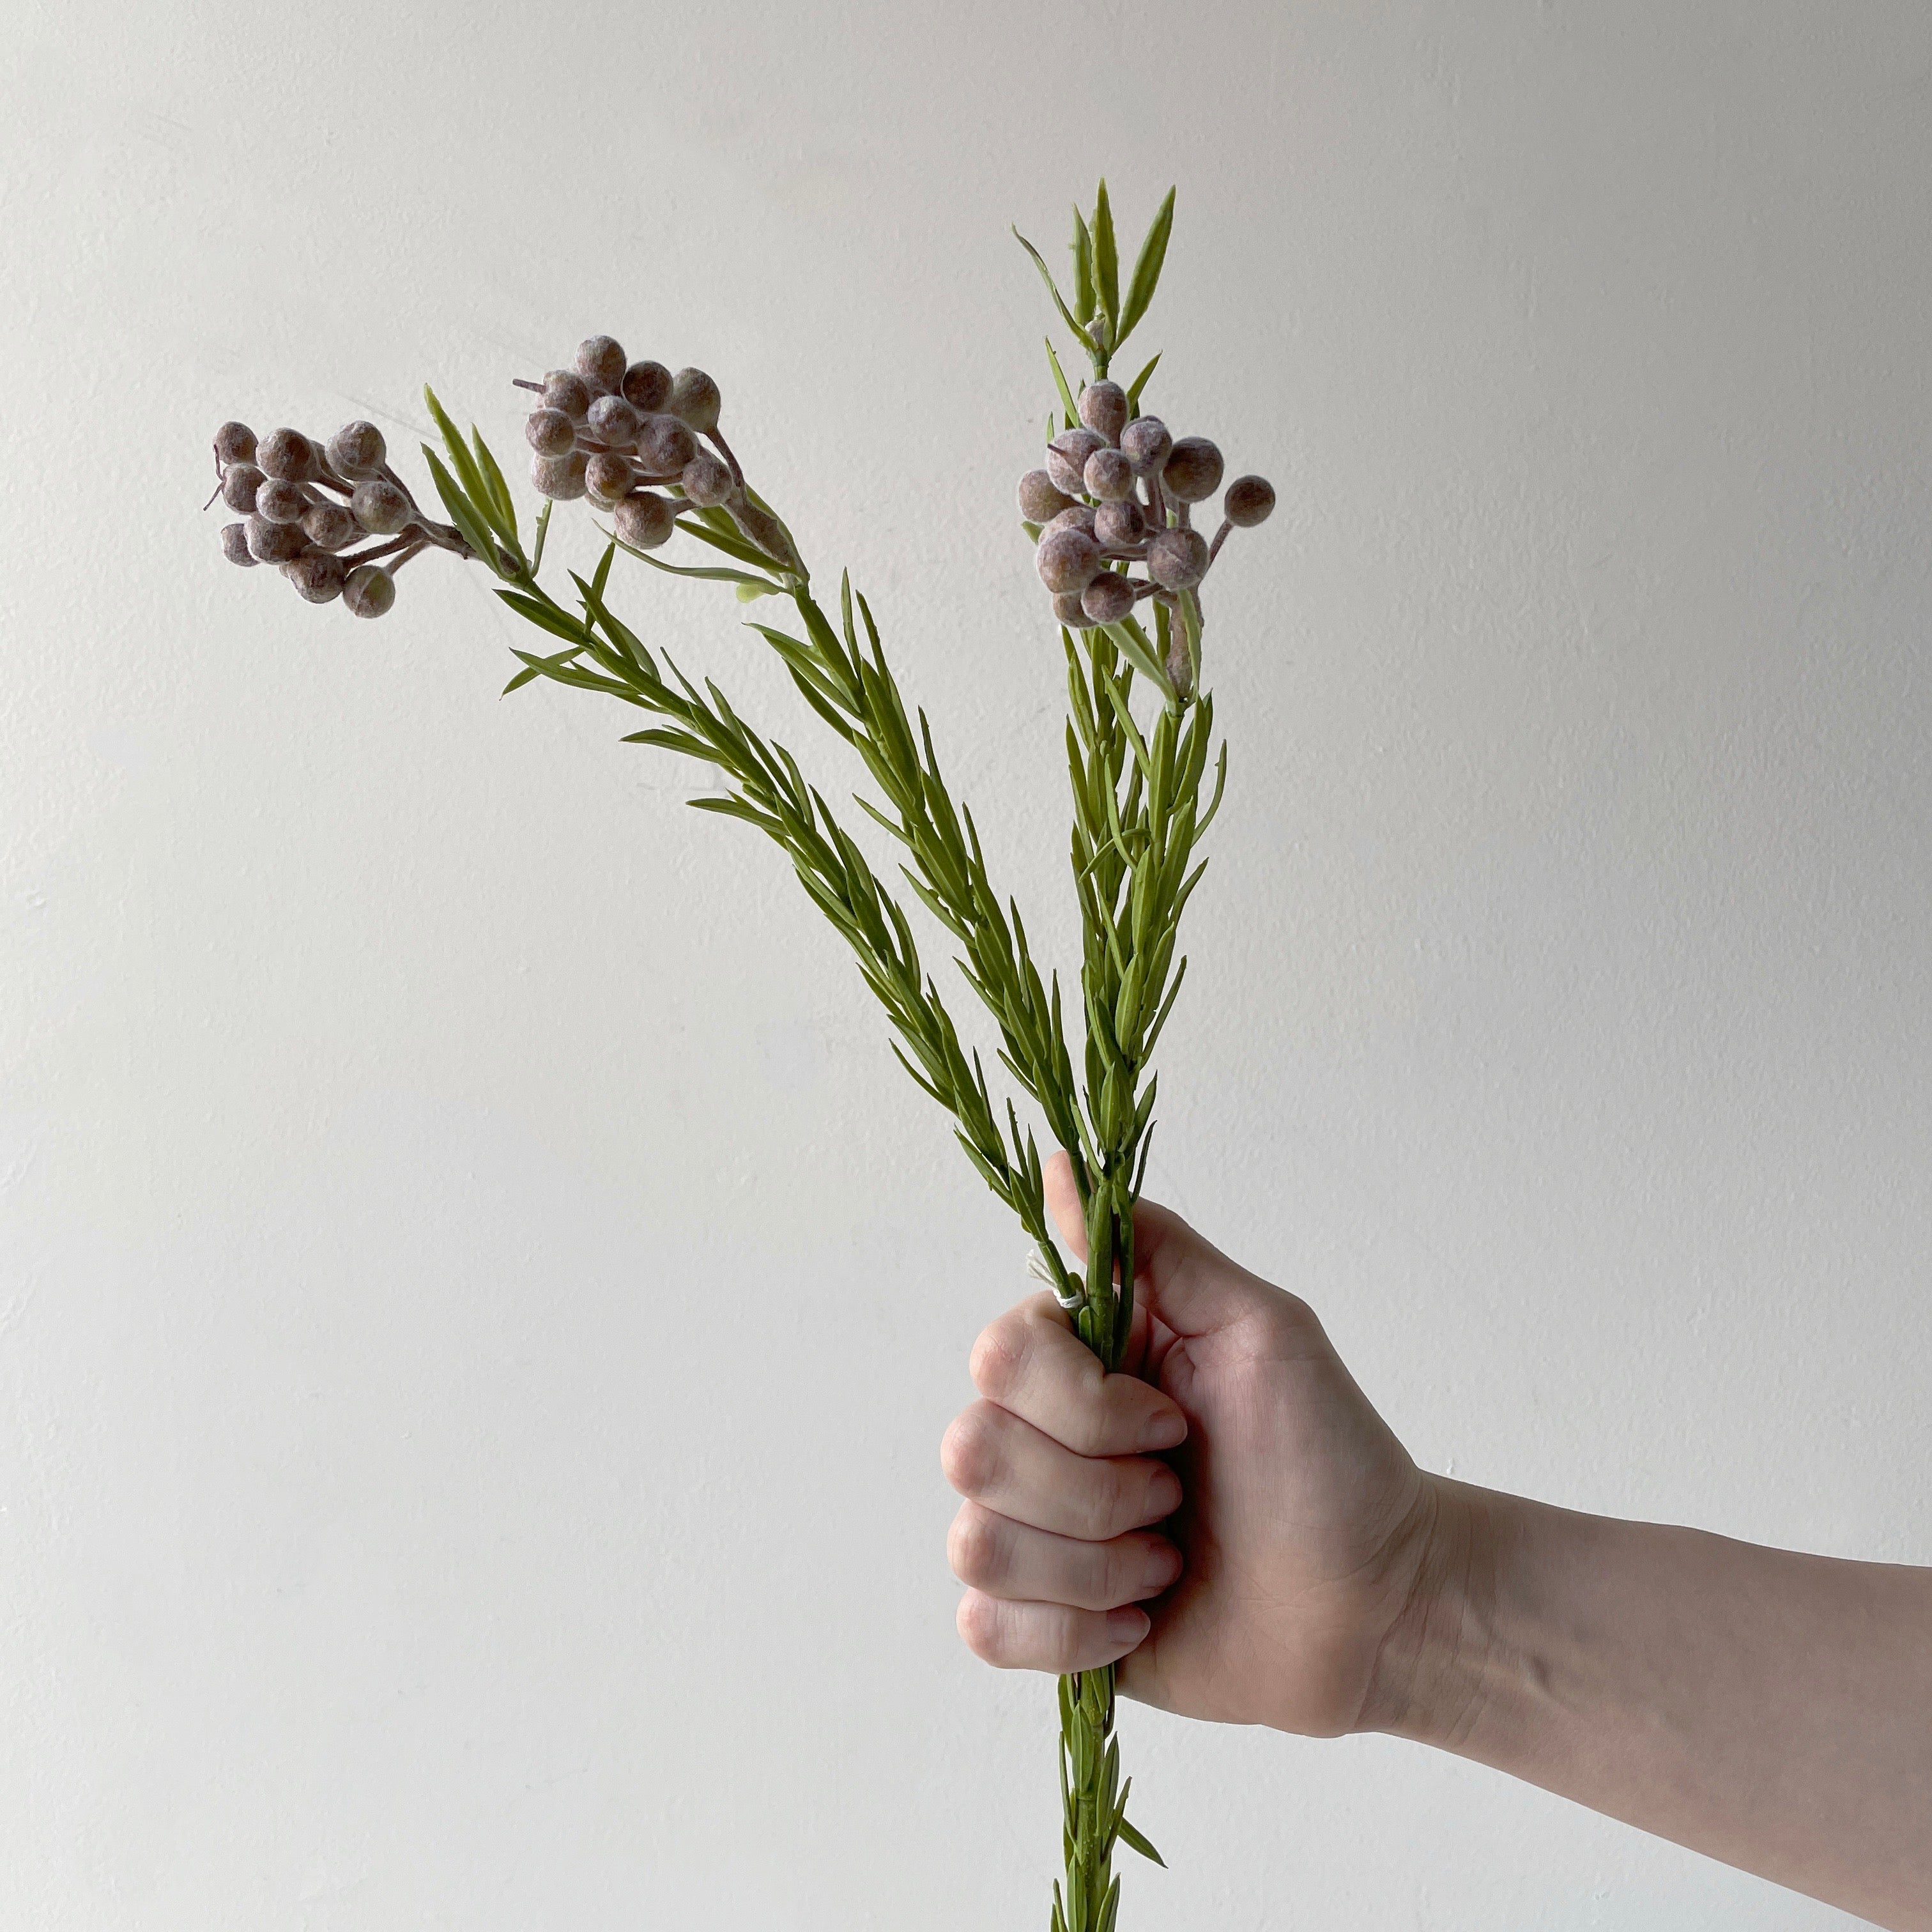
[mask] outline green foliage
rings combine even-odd
[[[1119,285],[1119,256],[1109,195],[1104,178],[1100,183],[1091,219],[1076,208],[1072,242],[1073,295],[1071,302],[1063,295],[1040,252],[1015,226],[1012,232],[1028,253],[1063,321],[1089,357],[1095,380],[1106,376],[1112,358],[1147,312],[1157,290],[1172,226],[1176,190],[1170,187],[1138,252],[1124,299]],[[1152,366],[1150,363],[1130,392],[1135,405]]]

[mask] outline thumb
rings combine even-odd
[[[1252,1307],[1255,1290],[1264,1286],[1215,1248],[1180,1216],[1160,1204],[1142,1199],[1135,1207],[1136,1298],[1178,1335],[1199,1335],[1229,1325]],[[1069,1156],[1064,1150],[1054,1154],[1043,1174],[1046,1202],[1063,1239],[1083,1263],[1088,1252],[1084,1216]]]

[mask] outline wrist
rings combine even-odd
[[[1413,1580],[1401,1608],[1382,1641],[1358,1726],[1454,1750],[1468,1738],[1480,1720],[1490,1695],[1498,1575],[1517,1533],[1507,1496],[1424,1472],[1425,1497]]]

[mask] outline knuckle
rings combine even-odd
[[[974,1496],[989,1486],[998,1466],[998,1450],[993,1428],[986,1413],[976,1405],[962,1412],[949,1427],[940,1445],[941,1467],[950,1484],[962,1495]]]
[[[989,1324],[976,1339],[969,1358],[969,1371],[974,1384],[984,1396],[994,1399],[1011,1390],[1017,1384],[1026,1352],[1025,1342],[1017,1322],[1007,1316]]]
[[[1004,1567],[1005,1540],[997,1516],[970,1502],[962,1506],[955,1517],[948,1536],[949,1561],[955,1576],[969,1586],[984,1586],[996,1580]]]
[[[1098,1460],[1092,1465],[1093,1474],[1086,1491],[1084,1508],[1085,1538],[1096,1542],[1109,1538],[1120,1526],[1124,1514],[1126,1489],[1120,1465]]]
[[[998,1602],[970,1589],[958,1604],[956,1619],[958,1632],[968,1648],[982,1661],[1003,1667],[1006,1660],[1006,1620]]]

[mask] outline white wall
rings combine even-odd
[[[1191,915],[1194,968],[1165,1048],[1161,1130],[1150,1189],[1317,1306],[1420,1459],[1580,1507],[1694,1522],[1800,1547],[1932,1562],[1927,376],[1932,25],[1921,6],[286,7],[177,1],[10,9],[0,135],[0,1927],[50,1931],[1042,1924],[1057,1840],[1049,1684],[986,1672],[959,1647],[942,1540],[952,1502],[936,1467],[982,1323],[1024,1288],[1022,1243],[891,1060],[846,958],[754,835],[681,809],[691,775],[616,740],[628,715],[546,686],[498,701],[526,638],[473,578],[427,560],[379,627],[217,554],[206,439],[229,415],[325,431],[366,413],[406,451],[427,379],[506,446],[518,436],[508,384],[606,330],[721,378],[728,428],[821,570],[849,561],[977,803],[1000,871],[1070,962],[1056,778],[1060,681],[1010,509],[1046,401],[1042,298],[1006,230],[1016,218],[1057,252],[1068,202],[1103,167],[1137,228],[1166,184],[1181,188],[1167,286],[1145,334],[1173,420],[1272,474],[1286,510],[1220,574],[1213,681],[1232,736],[1232,782]],[[1168,1874],[1135,1869],[1124,1924],[1178,1928],[1819,1928],[1850,1922],[1486,1772],[1373,1738],[1339,1746],[1129,1712],[1124,1735]],[[621,599],[648,633],[782,725],[818,772],[850,784],[728,602],[640,570]]]

